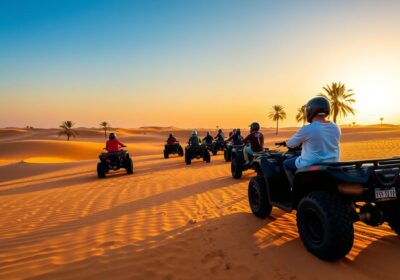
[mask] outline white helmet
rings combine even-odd
[[[197,136],[198,134],[196,130],[193,130],[192,133],[193,136]]]

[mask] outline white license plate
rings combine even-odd
[[[393,188],[384,189],[376,188],[375,191],[375,197],[377,201],[394,200],[397,198],[396,190],[395,187],[391,187]]]

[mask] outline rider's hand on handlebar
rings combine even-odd
[[[281,141],[283,142],[279,142],[275,143],[276,146],[283,147],[287,147],[286,141]]]

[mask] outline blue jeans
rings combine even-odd
[[[293,182],[295,174],[298,168],[297,168],[295,164],[296,160],[299,157],[294,157],[289,159],[288,159],[283,162],[283,166],[288,179],[291,185],[292,186],[293,186]]]

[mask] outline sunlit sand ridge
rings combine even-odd
[[[134,158],[135,174],[128,177],[123,171],[112,174],[103,180],[97,179],[95,169],[97,155],[102,151],[104,139],[100,132],[81,132],[78,140],[67,142],[45,130],[10,132],[0,139],[0,207],[0,279],[256,279],[399,279],[395,263],[400,257],[400,240],[387,226],[373,228],[357,223],[355,246],[346,259],[333,263],[323,262],[307,252],[298,237],[294,214],[287,214],[277,209],[273,210],[272,218],[261,220],[251,215],[247,200],[247,184],[253,173],[246,173],[242,180],[231,179],[228,163],[224,163],[222,156],[213,157],[210,164],[194,161],[191,167],[185,166],[182,158],[162,159],[162,149],[166,131],[152,131],[126,130],[119,133]],[[400,129],[391,128],[390,139],[385,128],[370,130],[367,137],[359,138],[363,130],[345,129],[342,159],[353,159],[391,157],[400,154]],[[286,139],[294,130],[283,130],[280,139]],[[269,145],[279,138],[272,138],[273,131],[266,134]],[[189,131],[176,131],[182,141]]]

